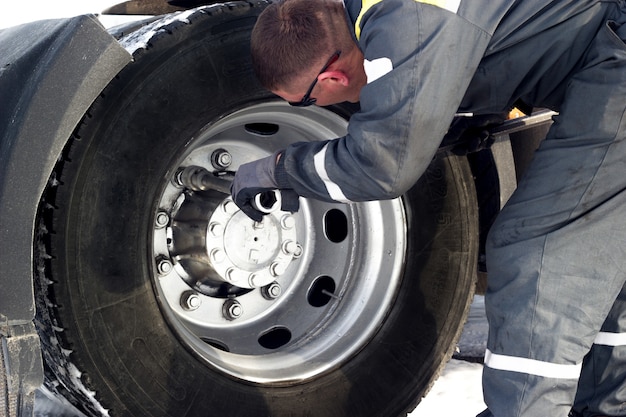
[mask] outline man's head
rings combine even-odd
[[[342,0],[281,0],[268,6],[260,16],[252,33],[251,49],[254,68],[262,84],[271,91],[291,102],[301,102],[306,95],[321,106],[344,101],[358,101],[360,89],[365,83],[366,78],[363,69],[363,57],[352,37]]]

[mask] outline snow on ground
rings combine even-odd
[[[481,378],[482,372],[482,364],[453,359],[447,365],[444,371],[431,390],[414,411],[410,413],[407,417],[430,417],[434,416],[457,417],[474,417],[486,408],[482,398]]]

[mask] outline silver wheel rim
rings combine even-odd
[[[209,365],[234,377],[257,383],[291,383],[315,377],[338,367],[365,346],[376,333],[392,305],[399,286],[406,249],[406,221],[401,199],[344,205],[300,198],[300,211],[294,214],[276,210],[265,216],[261,225],[248,219],[226,195],[211,191],[199,193],[186,190],[173,180],[179,168],[194,165],[213,171],[226,170],[235,171],[241,164],[269,155],[294,140],[320,140],[345,135],[347,121],[332,112],[318,107],[296,109],[281,102],[271,102],[248,107],[231,114],[206,127],[190,140],[181,157],[164,180],[163,191],[156,204],[152,240],[153,278],[160,307],[180,339]]]

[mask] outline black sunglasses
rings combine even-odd
[[[290,105],[296,107],[304,107],[312,105],[317,102],[316,98],[311,98],[310,95],[318,81],[318,77],[327,70],[329,66],[339,59],[340,53],[342,52],[338,50],[332,55],[320,71],[313,81],[305,94],[299,102],[289,102]]]

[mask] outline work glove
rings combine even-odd
[[[267,211],[262,211],[262,208],[257,206],[259,202],[265,207],[271,207],[275,202],[275,196],[274,191],[278,190],[280,197],[280,210],[294,212],[299,209],[299,196],[293,189],[279,189],[278,185],[275,179],[275,171],[279,156],[281,152],[279,151],[268,157],[244,164],[240,166],[235,175],[231,188],[231,193],[234,203],[249,217],[255,221],[260,222]]]

